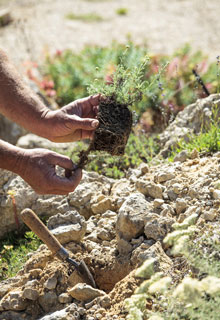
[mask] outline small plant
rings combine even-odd
[[[117,14],[123,16],[127,15],[128,13],[128,9],[126,8],[120,7],[122,8],[118,8],[116,11]]]
[[[83,168],[88,160],[88,154],[92,151],[103,151],[107,152],[113,156],[123,155],[132,127],[133,122],[132,113],[129,107],[141,100],[144,92],[149,87],[149,83],[144,78],[144,70],[149,61],[148,56],[143,57],[141,61],[137,62],[132,68],[127,68],[124,63],[123,59],[127,51],[121,56],[121,62],[115,69],[107,81],[95,79],[94,84],[91,84],[88,89],[89,94],[96,94],[98,93],[102,95],[99,105],[99,109],[97,117],[99,121],[99,126],[95,131],[93,140],[91,142],[87,151],[82,152],[78,166]],[[129,50],[130,46],[127,46],[127,50]]]
[[[27,232],[24,235],[24,237],[16,232],[12,232],[8,234],[7,238],[1,241],[0,250],[0,281],[16,275],[16,274],[21,268],[27,260],[27,255],[29,252],[37,250],[41,242],[33,232]]]
[[[99,22],[103,21],[103,18],[99,15],[95,13],[82,14],[78,14],[70,13],[66,15],[66,19],[75,20],[80,20],[86,22]]]

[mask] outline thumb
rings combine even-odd
[[[99,124],[99,121],[97,119],[87,118],[81,118],[77,116],[76,118],[76,115],[72,121],[72,124],[76,130],[78,129],[89,130],[93,130],[97,128]]]
[[[61,167],[65,169],[73,170],[74,169],[74,165],[72,161],[72,160],[65,156],[58,154],[53,154],[52,158],[51,159],[51,164],[60,166]]]

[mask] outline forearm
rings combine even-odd
[[[18,174],[20,173],[21,165],[23,154],[22,149],[12,145],[8,143],[1,140],[0,141],[0,168],[3,169],[14,172],[14,173]]]
[[[41,101],[34,92],[29,89],[22,80],[14,67],[10,62],[4,52],[0,50],[0,111],[4,116],[17,123],[29,131],[42,136],[47,136],[44,132],[46,128],[46,124],[41,120],[44,119],[49,110]]]

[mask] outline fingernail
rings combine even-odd
[[[95,120],[91,122],[91,126],[94,128],[95,128],[99,125],[99,121]]]

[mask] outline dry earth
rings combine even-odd
[[[0,0],[0,8],[9,6],[14,21],[6,27],[0,29],[0,47],[4,48],[18,66],[23,61],[28,59],[39,60],[46,50],[53,51],[59,49],[70,48],[76,50],[80,50],[87,44],[109,45],[115,39],[121,42],[125,42],[129,34],[136,43],[148,43],[150,50],[155,53],[173,53],[174,49],[178,48],[187,42],[191,43],[194,49],[201,49],[210,56],[213,61],[220,52],[219,43],[219,36],[220,22],[219,18],[220,6],[219,0],[172,0],[168,1],[158,0],[138,0],[134,1],[130,0],[51,0]],[[82,14],[95,13],[102,17],[102,22],[85,22],[78,20],[70,20],[66,18],[67,13]],[[116,12],[117,8],[128,8],[127,16],[119,16]]]

